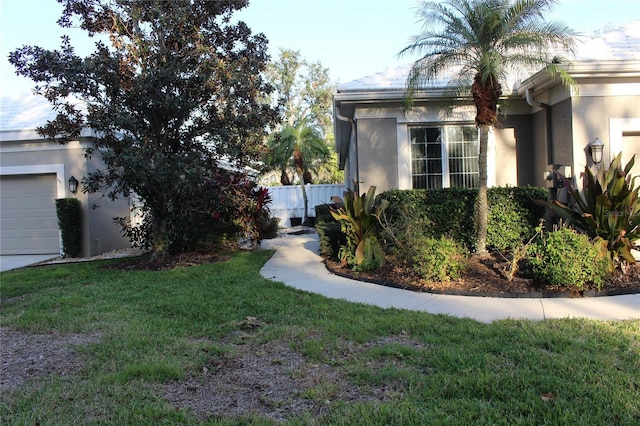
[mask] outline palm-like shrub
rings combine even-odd
[[[568,179],[562,178],[565,186],[573,198],[573,204],[568,206],[556,200],[546,203],[548,207],[570,225],[585,233],[594,240],[607,240],[607,249],[613,262],[626,261],[630,263],[636,263],[630,251],[636,247],[634,242],[640,238],[640,202],[638,198],[639,188],[634,185],[635,178],[629,174],[635,160],[635,155],[623,168],[621,164],[621,153],[611,163],[608,169],[602,168],[595,176],[587,166],[581,176],[583,184],[583,189],[580,193]]]
[[[340,249],[339,258],[342,263],[351,265],[356,269],[364,270],[373,269],[384,264],[384,252],[378,238],[379,215],[388,207],[388,201],[382,199],[379,204],[375,204],[375,186],[371,186],[365,194],[359,195],[352,190],[345,192],[344,201],[338,197],[332,197],[332,201],[341,207],[332,208],[331,214],[341,225],[341,229],[346,238],[347,244]]]

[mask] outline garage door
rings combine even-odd
[[[56,174],[44,174],[42,175],[13,175],[0,177],[0,254],[5,255],[28,254],[59,254],[60,246],[55,204],[57,184],[56,186]]]

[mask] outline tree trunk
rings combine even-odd
[[[303,196],[304,206],[304,216],[303,223],[308,222],[308,199],[305,186],[304,175],[304,160],[302,152],[299,150],[295,150],[293,154],[293,159],[297,173],[299,178]]]
[[[282,169],[281,172],[280,181],[283,186],[287,186],[292,184],[292,183],[286,171],[287,170]]]
[[[312,176],[310,171],[309,170],[305,170],[303,174],[303,180],[305,184],[312,184],[313,182]]]
[[[169,241],[167,229],[167,222],[166,220],[154,217],[152,224],[152,234],[153,236],[151,261],[158,261],[163,260],[167,257],[169,249]]]
[[[302,190],[304,205],[304,213],[303,224],[309,223],[308,222],[308,197],[306,191],[305,185],[302,181],[300,185]]]
[[[476,108],[476,123],[479,129],[479,156],[478,160],[479,168],[479,185],[475,208],[476,230],[476,252],[478,256],[486,256],[487,252],[486,245],[487,241],[488,215],[489,210],[487,196],[487,154],[488,146],[489,128],[497,123],[498,119],[497,111],[497,107],[501,94],[501,86],[495,76],[491,75],[483,82],[481,75],[476,74],[471,90]]]
[[[488,217],[487,180],[487,155],[489,128],[488,124],[479,127],[480,136],[479,147],[479,184],[478,193],[475,206],[476,232],[476,254],[484,257],[487,253],[486,245],[488,224]]]

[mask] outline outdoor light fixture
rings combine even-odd
[[[602,162],[603,158],[604,143],[597,138],[589,144],[589,148],[591,156],[593,163],[597,165]]]
[[[68,183],[69,191],[74,194],[77,192],[78,186],[78,180],[73,176],[71,176],[68,181]]]

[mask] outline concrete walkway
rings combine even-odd
[[[47,254],[43,255],[4,255],[0,256],[0,272],[9,270],[16,269],[28,266],[58,257],[60,255],[52,254]]]
[[[640,319],[640,294],[617,296],[582,298],[531,298],[527,299],[456,296],[420,293],[353,280],[337,276],[328,272],[319,255],[319,240],[317,234],[287,235],[271,240],[263,240],[263,247],[278,250],[260,271],[264,278],[282,282],[289,286],[333,298],[378,306],[384,308],[396,308],[471,318],[486,323],[506,318],[540,320],[554,318],[587,318],[601,320],[615,320]]]

